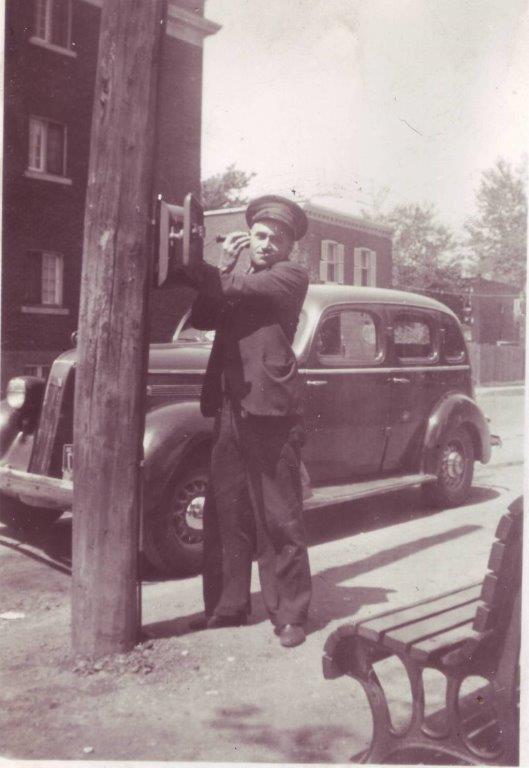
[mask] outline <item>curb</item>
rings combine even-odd
[[[484,396],[496,394],[515,395],[524,394],[525,387],[525,383],[516,383],[518,384],[498,385],[475,387],[475,396]]]

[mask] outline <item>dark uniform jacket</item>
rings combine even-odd
[[[202,391],[201,409],[204,416],[212,416],[221,408],[223,392],[227,392],[248,413],[261,416],[283,416],[301,414],[301,383],[292,346],[301,308],[308,288],[308,274],[303,266],[289,261],[280,261],[270,268],[250,274],[242,274],[236,271],[224,273],[208,264],[203,264],[193,281],[200,292],[192,307],[191,323],[198,329],[207,330],[215,329],[216,333]]]

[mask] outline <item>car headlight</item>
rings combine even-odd
[[[41,406],[43,398],[45,386],[44,380],[36,377],[28,376],[20,376],[12,379],[8,382],[6,397],[6,401],[11,408],[19,411],[25,416],[33,415],[38,412]]]
[[[10,407],[14,409],[21,409],[26,402],[28,394],[28,388],[26,379],[19,377],[10,380],[7,387],[6,399]]]

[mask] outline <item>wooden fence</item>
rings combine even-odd
[[[475,385],[514,383],[524,382],[525,374],[525,350],[523,345],[519,344],[500,345],[490,344],[479,344],[470,342],[468,344],[473,372],[473,378]]]

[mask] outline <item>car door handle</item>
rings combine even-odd
[[[392,377],[389,377],[388,381],[391,383],[398,384],[407,384],[412,383],[410,379],[406,377],[401,377],[396,376]]]
[[[318,387],[319,386],[324,386],[328,384],[327,380],[307,380],[306,383],[309,386],[314,386]]]

